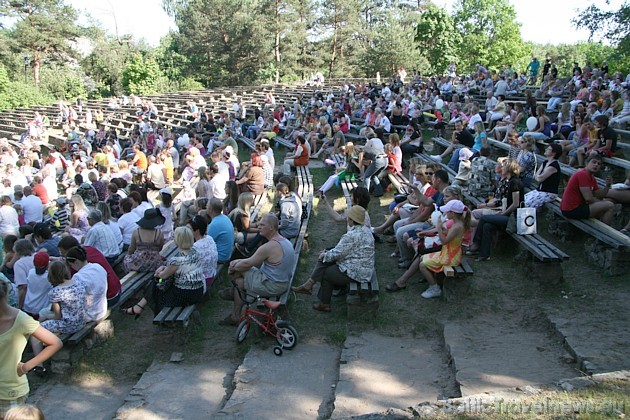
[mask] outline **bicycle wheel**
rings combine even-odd
[[[290,350],[290,349],[294,348],[297,343],[298,339],[298,334],[296,329],[291,325],[287,324],[277,325],[277,334],[276,338],[278,343],[284,349]]]
[[[237,328],[235,337],[238,344],[242,343],[246,338],[248,334],[250,328],[250,324],[247,319],[243,319]]]

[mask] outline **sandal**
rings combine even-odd
[[[406,289],[406,286],[401,287],[396,283],[395,282],[385,287],[386,291],[391,292],[396,292],[401,291]]]
[[[476,262],[482,262],[490,260],[490,257],[482,257],[480,256],[475,259]]]
[[[120,309],[126,314],[135,316],[134,319],[137,320],[140,316],[142,313],[144,309],[144,307],[138,304],[136,304],[131,307],[124,309]],[[137,312],[135,311],[135,307],[139,307],[141,311]]]
[[[322,312],[331,312],[331,306],[330,304],[316,303],[317,304],[313,304],[312,307],[313,309]]]
[[[312,295],[312,282],[310,285],[308,281],[303,284],[299,286],[295,287],[292,287],[291,290],[296,293],[298,293]]]

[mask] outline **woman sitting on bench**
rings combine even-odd
[[[205,288],[205,278],[200,254],[193,248],[194,242],[194,237],[192,229],[186,225],[175,229],[175,236],[174,241],[178,249],[167,261],[167,265],[159,267],[155,273],[156,281],[151,281],[145,290],[144,297],[138,303],[131,307],[123,310],[127,315],[134,315],[136,319],[140,316],[148,303],[155,316],[165,307],[183,307],[200,302],[203,297]]]
[[[331,300],[334,287],[349,285],[353,281],[361,283],[370,282],[374,268],[374,241],[373,236],[369,228],[365,226],[365,218],[366,212],[363,207],[356,205],[347,210],[348,222],[348,232],[342,236],[337,245],[329,250],[323,250],[319,255],[318,262],[309,279],[299,287],[292,288],[293,292],[311,294],[313,285],[320,280],[321,284],[318,296],[320,301],[313,305],[313,309],[323,312],[331,312]]]
[[[505,180],[507,181],[507,190],[504,197],[507,199],[507,204],[503,210],[497,214],[487,214],[482,216],[478,223],[473,242],[468,254],[473,255],[479,254],[475,261],[487,261],[490,257],[490,249],[494,232],[498,230],[506,230],[509,218],[516,210],[524,199],[524,187],[522,182],[519,177],[519,172],[520,168],[518,162],[512,160],[506,163],[503,168]]]

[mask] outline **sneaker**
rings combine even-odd
[[[441,290],[439,286],[440,285],[435,284],[428,287],[421,295],[422,297],[427,299],[440,297],[441,295]]]
[[[430,157],[431,159],[436,161],[441,162],[442,158],[441,155],[431,155]]]

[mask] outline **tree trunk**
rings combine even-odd
[[[34,82],[36,86],[38,86],[40,81],[40,74],[41,58],[38,54],[34,54],[33,59],[33,72]]]
[[[275,56],[276,65],[275,74],[275,83],[278,84],[280,79],[279,72],[281,58],[280,51],[280,16],[279,12],[280,4],[280,0],[275,0],[275,24],[276,26],[274,50]]]
[[[339,26],[337,5],[335,4],[334,16],[333,27],[333,38],[331,58],[329,64],[329,70],[328,79],[332,78],[332,75],[337,52],[338,34],[338,26]]]

